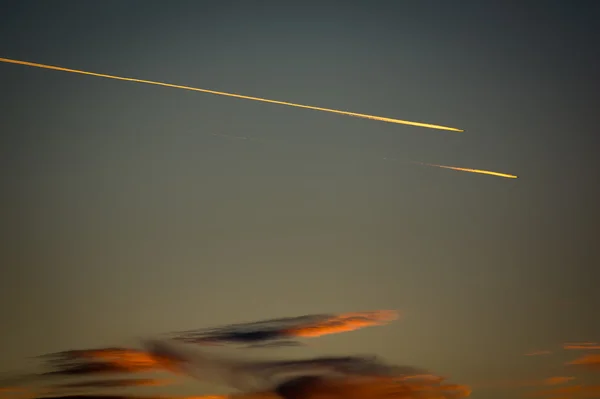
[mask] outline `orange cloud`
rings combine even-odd
[[[566,350],[596,350],[600,349],[600,345],[596,342],[580,342],[576,343],[565,343],[562,347]]]
[[[167,359],[160,358],[155,355],[151,355],[145,352],[131,349],[115,348],[117,349],[112,349],[88,350],[80,352],[80,357],[84,358],[88,358],[92,360],[97,360],[114,365],[124,370],[133,371],[137,371],[160,370],[172,365]]]
[[[567,365],[580,367],[592,370],[596,370],[600,371],[600,354],[589,354],[591,355],[586,355],[582,357],[567,363]]]
[[[283,334],[290,336],[303,337],[316,337],[328,334],[332,334],[351,331],[370,326],[382,325],[396,319],[399,315],[394,311],[375,311],[371,312],[365,312],[347,313],[332,317],[323,321],[284,330]]]
[[[164,371],[179,372],[176,363],[172,359],[138,350],[122,348],[104,348],[100,349],[80,350],[73,350],[42,356],[54,370],[43,374],[47,376],[56,375],[88,375],[118,373],[131,373],[153,371]]]
[[[548,355],[552,353],[553,352],[546,350],[539,350],[537,351],[533,351],[525,354],[525,356],[531,356]]]

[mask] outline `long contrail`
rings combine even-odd
[[[403,120],[397,119],[357,113],[293,103],[243,95],[179,85],[140,79],[91,72],[66,68],[62,67],[4,58],[0,58],[1,62],[16,64],[80,74],[119,80],[149,84],[212,94],[243,99],[307,109],[326,112],[392,123],[408,125],[434,129],[461,132],[464,130],[438,125]]]

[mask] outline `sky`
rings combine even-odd
[[[575,377],[574,384],[600,385],[599,371],[573,369],[565,364],[597,350],[562,348],[566,342],[600,342],[597,229],[600,169],[597,108],[600,103],[598,3],[594,1],[450,1],[438,0],[281,2],[277,1],[46,1],[0,1],[0,57],[460,128],[465,132],[435,130],[136,83],[99,78],[0,62],[1,238],[0,265],[0,372],[29,369],[32,356],[65,350],[128,345],[153,334],[283,317],[389,309],[399,310],[403,317],[389,325],[318,338],[305,347],[270,349],[269,356],[290,357],[375,353],[391,362],[427,368],[473,388],[473,399],[527,396],[530,382],[556,377]],[[184,379],[181,385],[162,388],[167,395],[223,394],[211,384]],[[495,171],[519,176],[511,179],[424,166],[411,161]]]

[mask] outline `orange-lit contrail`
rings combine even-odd
[[[465,168],[458,167],[433,164],[418,162],[411,162],[413,163],[422,165],[435,167],[449,169],[458,171],[474,173],[483,174],[501,177],[515,179],[519,176],[514,175],[496,172],[484,170]]]
[[[306,105],[268,99],[218,91],[185,86],[153,81],[134,78],[123,77],[72,69],[62,67],[4,58],[0,58],[0,62],[23,65],[41,68],[61,71],[81,74],[119,80],[128,81],[181,89],[243,99],[307,109],[326,112],[392,123],[435,129],[461,132],[464,130],[439,125],[415,122],[397,119],[357,113]]]

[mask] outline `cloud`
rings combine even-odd
[[[204,344],[247,343],[255,344],[263,342],[276,341],[284,341],[288,345],[292,342],[289,338],[302,337],[306,338],[351,331],[366,327],[386,324],[398,318],[398,313],[394,311],[372,311],[366,312],[347,313],[336,315],[329,314],[313,315],[275,319],[250,323],[236,324],[208,329],[194,330],[176,333],[172,334],[173,339],[188,343]]]
[[[175,370],[168,360],[138,350],[112,347],[108,348],[83,350],[72,350],[40,356],[48,370],[39,374],[30,374],[22,375],[12,379],[28,386],[32,383],[35,385],[44,384],[46,379],[63,376],[74,377],[84,377],[100,375],[124,374],[126,375],[139,372],[158,371],[170,371]],[[28,394],[27,398],[57,392],[67,389],[70,394],[78,393],[87,394],[90,390],[104,388],[119,388],[141,386],[156,386],[168,384],[172,381],[150,378],[140,378],[136,379],[110,379],[77,381],[47,386],[40,390],[36,389],[34,394]],[[0,389],[0,393],[15,391],[19,389],[18,387],[5,387]]]
[[[565,343],[562,347],[566,350],[600,350],[600,345],[596,342],[578,342],[576,343]]]
[[[230,357],[210,356],[204,353],[164,341],[152,341],[146,343],[147,351],[168,358],[191,376],[201,380],[232,387],[245,392],[285,392],[284,398],[305,398],[331,394],[335,397],[406,398],[461,398],[470,395],[470,387],[463,385],[445,383],[445,379],[431,374],[425,370],[411,366],[391,365],[374,356],[319,357],[307,359],[262,361],[241,360]]]
[[[585,355],[577,359],[567,363],[567,365],[572,366],[583,368],[590,370],[600,371],[600,354],[588,354],[590,355]]]
[[[156,355],[151,355],[145,352],[133,349],[109,347],[111,348],[92,349],[86,350],[72,350],[46,355],[41,357],[52,370],[42,374],[46,376],[59,375],[87,375],[117,373],[131,373],[153,371],[175,370],[169,360]]]
[[[53,396],[54,399],[283,399],[306,399],[327,397],[332,398],[359,399],[459,399],[469,396],[471,392],[470,388],[464,385],[444,383],[441,378],[426,378],[426,376],[419,378],[371,377],[342,377],[304,376],[297,378],[290,379],[268,391],[226,395],[186,396],[181,397],[171,396],[157,396],[111,395],[81,395]]]
[[[330,317],[322,322],[292,327],[284,330],[285,334],[289,336],[304,337],[316,337],[328,334],[333,334],[343,332],[351,331],[366,327],[386,324],[391,321],[396,319],[399,315],[394,311],[375,311],[369,312],[348,313]]]
[[[373,376],[402,376],[428,374],[426,371],[408,366],[401,366],[389,365],[372,356],[321,357],[309,359],[258,361],[211,355],[174,342],[153,340],[145,342],[146,350],[155,356],[166,359],[185,373],[197,379],[231,387],[244,391],[267,391],[275,384],[292,376],[311,374],[323,374]]]
[[[309,399],[326,396],[330,397],[384,399],[460,399],[470,395],[472,389],[465,385],[450,383],[424,369],[406,365],[389,364],[375,356],[337,356],[289,359],[258,360],[201,352],[197,346],[176,340],[148,340],[142,342],[142,349],[115,347],[65,351],[41,356],[47,370],[36,377],[69,376],[87,376],[115,374],[127,375],[143,372],[168,371],[189,376],[201,381],[236,389],[240,394],[225,396],[170,397],[161,396],[160,399],[281,399],[281,395],[286,399]],[[372,325],[384,324],[397,317],[397,313],[377,311],[328,315],[306,316],[235,325],[209,331],[205,338],[219,340],[238,338],[242,341],[263,344],[282,344],[288,341],[264,339],[264,335],[291,337],[311,337],[353,330]],[[103,377],[98,380],[70,381],[47,387],[30,397],[52,395],[57,399],[159,399],[159,397],[116,395],[91,395],[94,389],[165,385],[166,381],[148,378],[126,379],[107,379]],[[259,334],[250,339],[242,334]],[[56,396],[64,394],[63,389],[68,391],[70,396]]]

